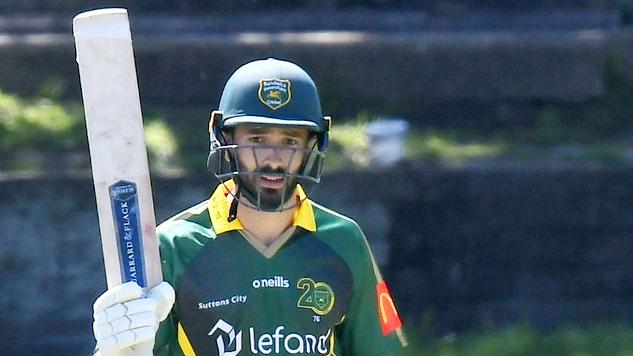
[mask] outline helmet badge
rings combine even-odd
[[[276,110],[288,104],[291,99],[291,82],[288,80],[275,79],[262,79],[259,86],[258,95],[260,102],[273,110]]]

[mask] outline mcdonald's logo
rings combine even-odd
[[[380,281],[377,286],[377,297],[378,309],[382,331],[385,336],[402,327],[402,323],[399,317],[392,298],[384,281]]]

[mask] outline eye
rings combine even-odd
[[[260,136],[252,136],[248,138],[249,143],[259,144],[263,142],[263,138]]]
[[[293,138],[286,138],[285,141],[285,145],[291,146],[295,146],[299,145],[299,141],[297,139]]]

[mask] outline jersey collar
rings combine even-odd
[[[230,180],[218,185],[208,202],[208,207],[209,213],[214,230],[218,234],[234,230],[245,230],[238,218],[230,222],[228,220],[230,206],[229,199],[229,193],[234,189],[235,185],[234,180]],[[316,231],[316,223],[312,204],[299,184],[296,186],[295,196],[302,202],[295,211],[293,226],[296,226],[312,232]]]

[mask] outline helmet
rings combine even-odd
[[[238,125],[290,127],[307,129],[316,139],[314,146],[302,152],[303,161],[298,172],[291,172],[287,169],[281,174],[286,182],[292,182],[289,189],[299,184],[308,192],[320,181],[326,149],[328,144],[328,135],[331,119],[322,115],[320,101],[317,89],[312,79],[303,69],[291,62],[271,58],[263,60],[257,60],[246,64],[236,70],[226,83],[221,98],[218,110],[211,113],[209,125],[210,139],[210,151],[207,162],[208,168],[223,182],[231,178],[243,183],[245,176],[261,175],[262,171],[248,172],[238,163],[237,150],[242,148],[226,140],[225,134]],[[265,206],[261,204],[261,189],[241,190],[242,184],[238,184],[239,190],[256,208],[266,211],[276,211],[281,209],[285,201],[280,200],[279,204]],[[282,194],[286,197],[295,192],[294,191]]]

